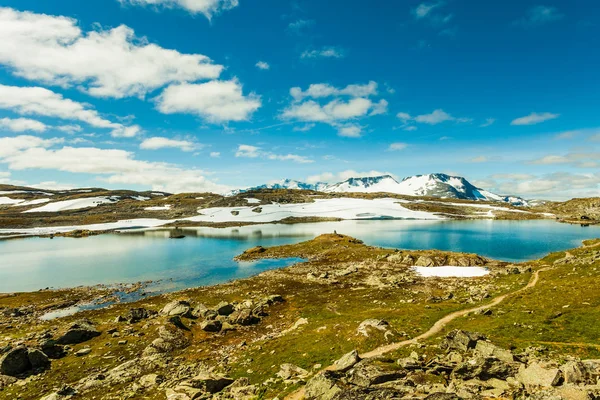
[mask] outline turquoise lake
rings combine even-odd
[[[183,231],[186,237],[182,239],[169,239],[169,232],[164,230],[136,231],[119,234],[109,234],[80,239],[66,238],[36,238],[0,240],[0,292],[32,291],[48,287],[59,288],[86,285],[136,282],[150,280],[159,280],[160,291],[178,290],[189,287],[214,284],[251,276],[268,269],[284,267],[299,260],[268,260],[252,263],[236,263],[233,257],[256,245],[271,246],[307,240],[323,233],[337,232],[357,237],[370,245],[406,249],[435,249],[475,253],[504,261],[517,262],[542,257],[548,253],[579,246],[582,240],[600,237],[600,227],[561,224],[553,221],[421,221],[387,220],[383,221],[350,221],[288,225],[276,224],[219,229],[211,228],[190,228]]]

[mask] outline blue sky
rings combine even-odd
[[[225,190],[229,187],[245,187],[285,178],[311,181],[337,181],[351,176],[390,173],[398,177],[435,172],[456,173],[487,189],[534,198],[561,198],[598,195],[600,181],[599,52],[600,8],[594,1],[403,1],[229,0],[64,0],[3,0],[0,5],[0,182],[55,187],[84,186],[181,191]]]

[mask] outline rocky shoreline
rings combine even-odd
[[[599,241],[589,241],[579,249],[553,254],[541,260],[519,264],[502,263],[475,255],[433,251],[403,251],[366,246],[356,239],[334,234],[321,236],[304,243],[268,248],[253,248],[240,255],[241,260],[269,257],[303,257],[306,261],[284,269],[264,272],[257,276],[216,286],[190,289],[80,313],[52,321],[40,321],[36,318],[48,307],[62,307],[69,301],[108,293],[83,289],[21,293],[0,297],[0,397],[14,399],[162,399],[175,400],[208,399],[356,399],[476,399],[485,398],[588,399],[598,395],[597,380],[600,374],[596,360],[600,354],[593,325],[582,322],[595,316],[600,303],[595,284],[600,263]],[[476,278],[423,278],[413,271],[415,264],[430,268],[446,265],[485,266],[491,274]],[[446,320],[430,338],[417,339],[441,321]],[[574,329],[570,317],[584,324]],[[553,301],[538,304],[541,298]]]

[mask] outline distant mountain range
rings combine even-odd
[[[424,175],[418,175],[405,178],[400,182],[389,175],[370,177],[350,178],[342,182],[332,184],[322,183],[310,184],[294,180],[286,179],[275,183],[262,185],[242,190],[236,190],[230,194],[234,194],[261,189],[286,189],[311,190],[329,193],[376,193],[380,192],[412,196],[420,196],[481,201],[490,201],[507,203],[517,206],[528,206],[527,200],[514,196],[508,196],[498,195],[475,186],[464,178],[440,173]]]

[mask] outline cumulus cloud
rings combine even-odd
[[[517,126],[528,125],[533,125],[545,122],[546,121],[558,118],[561,114],[555,114],[547,112],[541,113],[536,113],[534,112],[526,116],[518,118],[512,121],[511,125]]]
[[[231,189],[206,179],[204,171],[193,169],[185,169],[172,164],[136,160],[132,152],[116,149],[103,149],[92,147],[69,147],[51,148],[62,142],[62,139],[43,139],[31,136],[19,136],[10,138],[0,138],[0,163],[7,164],[10,170],[20,170],[43,169],[76,173],[95,174],[99,180],[110,183],[119,184],[148,186],[155,190],[171,192],[211,191],[221,193]]]
[[[169,86],[164,91],[156,100],[158,110],[164,114],[183,113],[189,113],[197,115],[209,122],[217,123],[248,120],[253,113],[262,105],[260,96],[252,93],[244,97],[242,87],[237,79],[227,81],[217,80],[199,84],[182,83]]]
[[[14,74],[27,79],[66,87],[75,86],[93,96],[117,98],[132,96],[143,97],[146,93],[175,82],[193,81],[218,78],[224,66],[213,64],[209,57],[199,54],[184,54],[149,43],[146,39],[137,37],[132,29],[124,25],[108,30],[101,28],[85,33],[79,28],[75,19],[65,17],[17,11],[10,8],[0,8],[0,64],[7,66]],[[201,2],[208,4],[212,0],[205,0]],[[192,4],[194,0],[183,0]]]
[[[313,49],[304,51],[301,55],[301,59],[306,59],[329,58],[341,58],[345,57],[345,51],[338,47],[334,47],[331,46],[327,47],[323,47],[319,49]]]
[[[213,158],[219,158],[221,155],[221,153],[219,152],[210,152],[210,157]]]
[[[519,174],[500,174],[492,176],[493,182],[490,182],[488,187],[492,190],[498,193],[519,195],[527,198],[533,198],[555,200],[563,200],[575,197],[590,197],[597,196],[600,188],[600,174],[596,173],[578,174],[563,172],[557,172],[543,175]]]
[[[25,118],[18,118],[14,119],[8,118],[0,118],[0,129],[4,129],[9,130],[13,132],[22,132],[29,131],[38,132],[42,132],[46,131],[48,127],[43,123],[39,121]]]
[[[296,101],[300,101],[306,98],[311,98],[315,99],[336,96],[365,97],[374,96],[378,94],[378,83],[371,81],[366,84],[352,84],[342,88],[337,88],[331,85],[323,83],[315,84],[311,84],[305,92],[299,87],[294,87],[290,89],[290,94]]]
[[[377,83],[372,81],[366,84],[354,84],[341,88],[337,88],[328,84],[311,84],[305,92],[299,87],[290,88],[290,94],[293,99],[292,103],[280,114],[283,119],[308,123],[325,123],[337,129],[340,136],[349,137],[361,137],[362,127],[354,121],[363,118],[387,113],[388,103],[384,98],[377,101],[368,98],[378,94]],[[323,102],[325,98],[334,98]]]
[[[304,164],[308,163],[312,163],[315,161],[306,157],[294,154],[278,154],[264,150],[260,147],[256,146],[241,144],[243,145],[239,145],[236,151],[235,156],[239,158],[258,158],[271,160],[286,161],[292,161],[298,163]]]
[[[131,137],[137,135],[141,130],[139,126],[125,126],[120,123],[115,123],[100,116],[98,112],[81,103],[65,98],[61,95],[50,90],[40,87],[26,87],[8,86],[0,84],[0,109],[6,109],[22,115],[35,115],[70,120],[75,120],[84,122],[94,127],[112,129],[112,135],[116,137]]]
[[[270,69],[270,65],[266,62],[262,61],[260,61],[256,63],[256,67],[261,70],[268,70]]]
[[[397,114],[397,118],[401,120],[406,124],[413,122],[432,125],[436,125],[441,123],[450,121],[460,123],[465,123],[473,121],[469,118],[459,118],[455,117],[441,109],[435,109],[432,113],[413,116],[405,112],[401,112]]]
[[[185,140],[177,140],[164,137],[153,137],[144,140],[140,145],[140,149],[151,150],[156,150],[166,148],[177,148],[181,150],[186,152],[190,152],[196,150],[200,145],[191,141]]]
[[[202,14],[210,20],[215,15],[217,15],[224,11],[232,9],[239,5],[239,0],[117,0],[123,5],[154,6],[158,6],[166,8],[181,8],[193,14]]]

